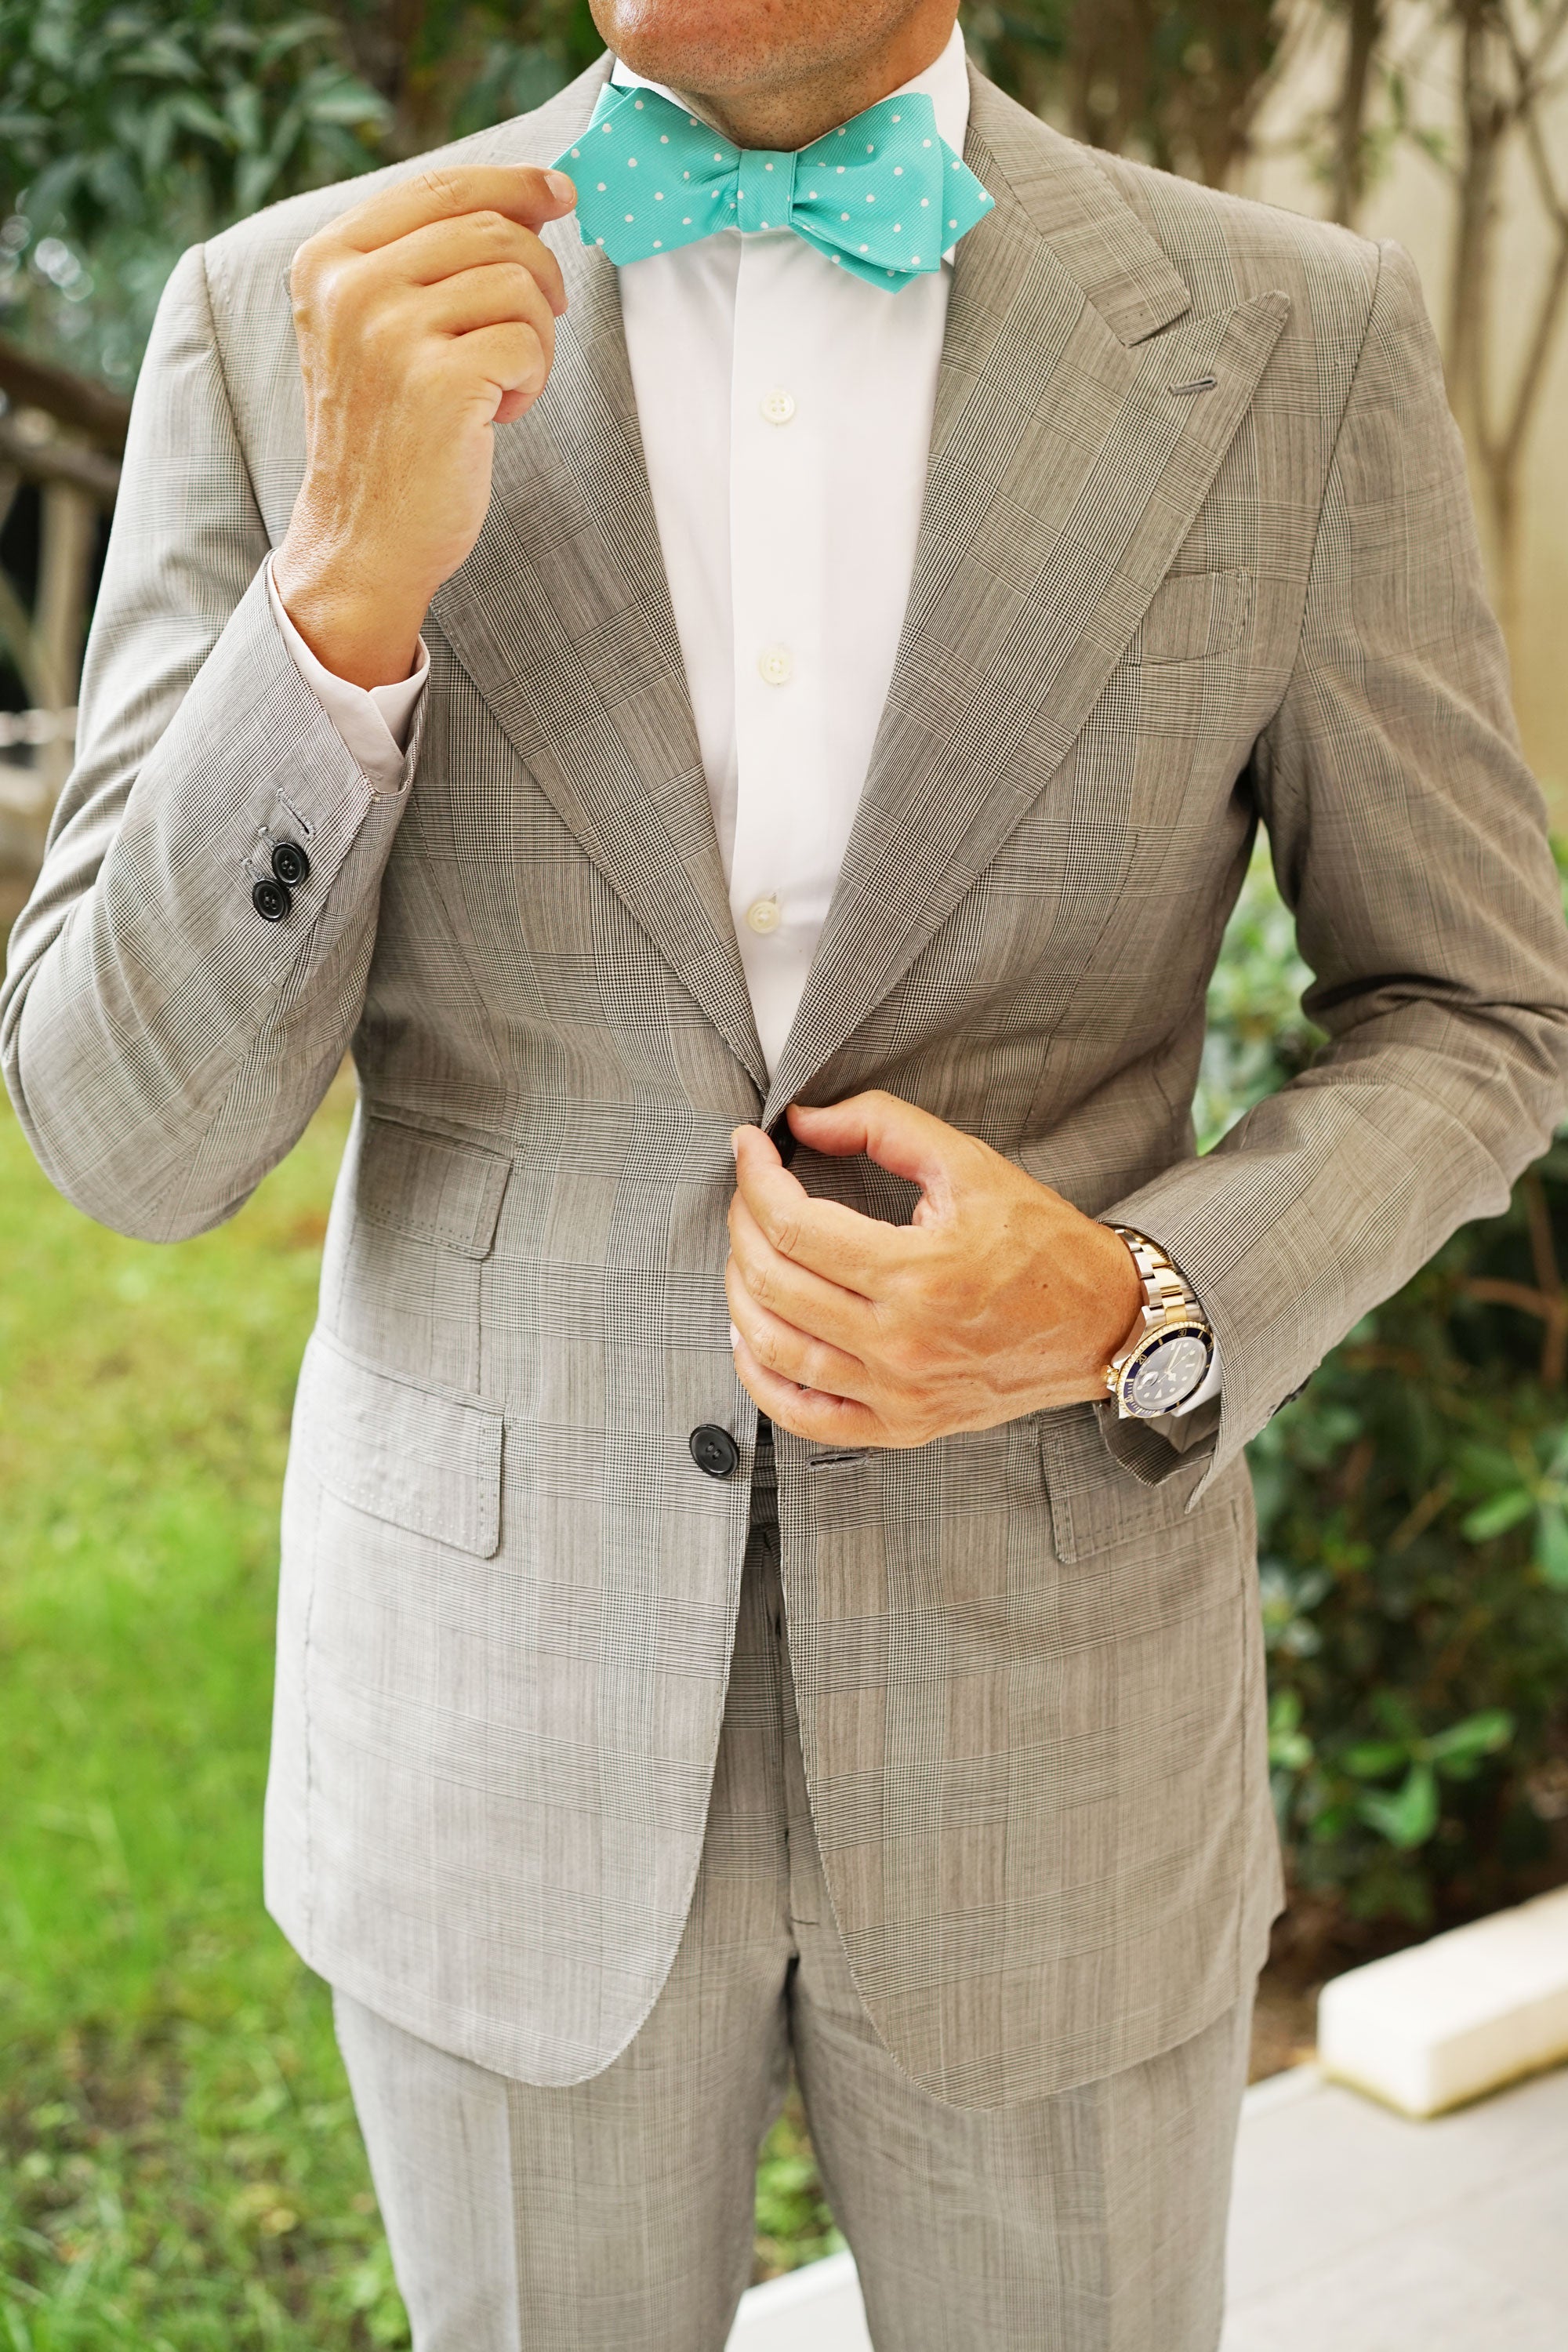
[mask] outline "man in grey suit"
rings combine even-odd
[[[42,1163],[69,1198],[122,1231],[175,1240],[228,1217],[297,1138],[348,1049],[360,1076],[287,1481],[267,1895],[294,1945],[335,1987],[340,2032],[420,2352],[720,2352],[748,2268],[752,2160],[793,2060],[878,2344],[891,2352],[1214,2352],[1226,2187],[1253,1985],[1279,1898],[1245,1445],[1339,1338],[1468,1217],[1498,1211],[1565,1100],[1568,954],[1540,802],[1521,762],[1436,352],[1404,255],[1073,146],[968,72],[947,0],[596,0],[609,58],[541,110],[433,158],[279,206],[185,257],[169,287],[142,379],[85,687],[79,761],[13,950],[3,1021],[7,1082]],[[1209,973],[1260,820],[1313,971],[1321,1056],[1200,1160],[1189,1118]]]

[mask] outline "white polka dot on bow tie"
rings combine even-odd
[[[661,134],[660,142],[666,144],[669,143],[668,134]]]
[[[921,198],[921,202],[922,208],[928,208],[930,201],[929,198]]]
[[[631,224],[635,217],[632,214],[628,213],[625,215],[625,219],[627,224]]]
[[[841,221],[847,222],[850,217],[849,214],[847,212],[840,215]]]
[[[639,99],[635,101],[635,107],[636,110],[644,110],[644,101]]]
[[[931,140],[928,138],[922,141],[922,148],[929,149],[931,145]]]
[[[959,225],[955,216],[949,219],[948,226],[954,228]]]
[[[597,191],[601,193],[606,192],[607,186],[606,183],[601,182],[597,184]]]
[[[900,166],[894,166],[894,176],[902,176],[903,171],[903,167]]]
[[[627,168],[637,168],[637,159],[634,156],[627,158]]]

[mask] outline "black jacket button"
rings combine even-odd
[[[700,1424],[691,1432],[689,1442],[691,1455],[698,1467],[707,1475],[715,1479],[724,1479],[732,1475],[739,1464],[739,1451],[734,1440],[727,1431],[715,1424]]]
[[[274,845],[270,860],[272,871],[278,881],[291,889],[308,881],[310,870],[310,859],[302,846],[289,839]]]
[[[281,881],[275,879],[261,879],[255,884],[251,894],[253,906],[263,920],[271,923],[281,922],[289,913],[292,902],[290,891]]]

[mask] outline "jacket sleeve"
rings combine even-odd
[[[1543,1149],[1568,1100],[1568,938],[1542,799],[1521,760],[1510,705],[1506,654],[1486,595],[1460,443],[1412,263],[1388,244],[1326,482],[1294,670],[1281,705],[1255,750],[1254,783],[1277,874],[1314,979],[1303,1004],[1330,1040],[1310,1070],[1249,1112],[1211,1154],[1168,1171],[1105,1213],[1157,1239],[1205,1303],[1224,1355],[1224,1395],[1181,1424],[1122,1423],[1100,1407],[1102,1433],[1113,1454],[1148,1482],[1205,1456],[1194,1502],[1363,1314],[1403,1285],[1463,1221],[1501,1212],[1519,1172]]]
[[[13,1102],[39,1160],[58,1188],[89,1216],[150,1241],[184,1238],[229,1217],[296,1139],[337,1070],[359,1016],[375,934],[381,875],[408,798],[419,720],[395,792],[374,793],[293,661],[271,613],[264,568],[269,547],[234,422],[209,302],[203,253],[186,254],[166,289],[137,391],[117,510],[86,662],[76,766],[57,812],[37,887],[14,929],[0,1014],[0,1050]],[[303,846],[310,869],[282,921],[265,921],[251,900],[277,841]]]

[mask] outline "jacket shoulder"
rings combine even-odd
[[[1097,155],[1096,161],[1120,195],[1140,217],[1197,297],[1224,293],[1223,278],[1230,277],[1244,298],[1271,284],[1310,281],[1360,302],[1363,318],[1375,290],[1381,262],[1379,245],[1343,226],[1200,184],[1129,159]]]
[[[972,74],[972,126],[1026,206],[1051,235],[1094,242],[1136,267],[1139,246],[1151,261],[1156,252],[1183,280],[1199,310],[1226,310],[1264,291],[1284,291],[1291,298],[1295,330],[1355,336],[1365,327],[1382,261],[1378,246],[1342,227],[1216,189],[1078,142],[1030,113],[978,74]]]

